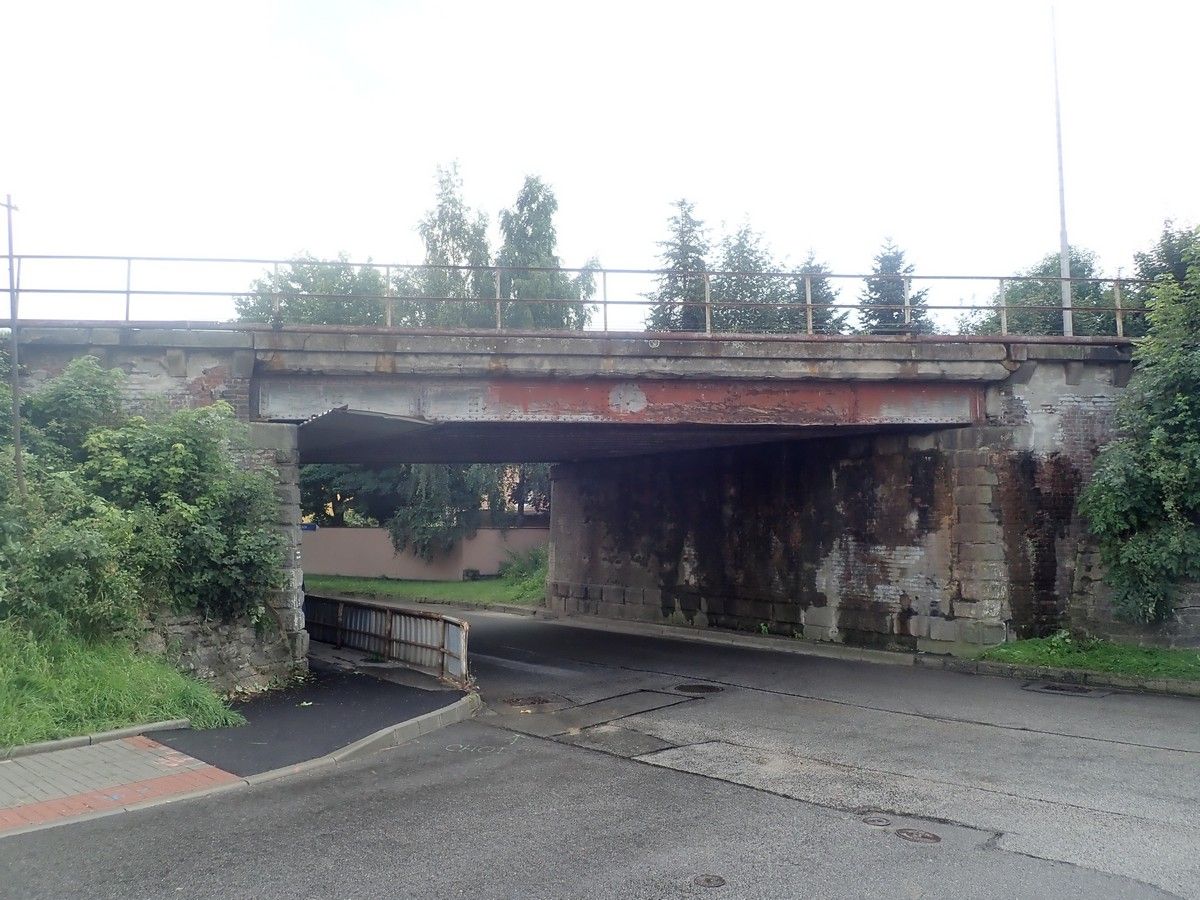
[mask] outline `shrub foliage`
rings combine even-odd
[[[1136,623],[1162,621],[1172,615],[1176,587],[1181,581],[1200,580],[1200,233],[1196,231],[1184,256],[1188,265],[1182,280],[1170,274],[1161,276],[1151,289],[1148,332],[1135,349],[1136,370],[1118,412],[1119,438],[1105,447],[1098,459],[1095,477],[1082,494],[1080,507],[1099,543],[1108,581],[1114,589],[1117,614]]]
[[[153,418],[127,417],[120,406],[122,374],[102,369],[93,358],[73,361],[62,374],[33,393],[24,405],[31,436],[27,465],[28,497],[23,505],[12,490],[12,447],[6,447],[0,461],[0,619],[13,615],[41,630],[97,636],[119,632],[145,612],[164,604],[220,618],[257,608],[279,576],[282,548],[275,526],[275,500],[271,475],[246,468],[244,438],[228,404],[177,411]]]

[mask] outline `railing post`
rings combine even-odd
[[[1124,337],[1123,317],[1121,287],[1121,280],[1117,279],[1114,284],[1114,290],[1116,333],[1117,337]]]
[[[338,602],[337,606],[335,632],[336,648],[342,648],[344,640],[343,635],[344,603]]]
[[[125,300],[125,314],[124,318],[126,322],[130,321],[131,293],[131,282],[132,258],[126,258],[126,277]]]
[[[811,275],[804,275],[804,281],[806,312],[806,330],[808,335],[814,335],[813,307],[812,302]]]
[[[496,312],[496,330],[502,330],[502,301],[501,297],[502,275],[503,269],[497,266],[496,271],[496,288],[495,292]]]
[[[272,301],[273,299],[273,312],[271,324],[278,328],[281,324],[281,291],[279,279],[279,265],[277,262],[273,264],[273,278],[274,286]],[[340,612],[339,614],[339,624],[340,622]]]
[[[607,274],[606,270],[601,270],[602,294],[602,329],[604,333],[608,333],[608,303],[607,280]]]
[[[392,296],[391,267],[387,266],[385,269],[385,285],[384,289],[385,297],[385,325],[389,328],[393,326],[394,300]]]
[[[706,334],[711,335],[713,331],[711,299],[711,289],[709,272],[705,271],[703,275],[705,315],[705,328]]]
[[[999,305],[1000,327],[1001,335],[1008,335],[1008,312],[1006,290],[1006,279],[1002,278],[999,281]]]
[[[911,325],[911,307],[910,303],[911,283],[911,279],[907,278],[902,278],[903,290],[904,324],[907,326]]]

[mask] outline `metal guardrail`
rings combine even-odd
[[[366,601],[309,595],[305,597],[304,607],[306,626],[311,639],[376,655],[382,660],[395,661],[461,688],[469,689],[471,685],[468,662],[469,622],[429,611],[395,607]]]
[[[154,314],[169,304],[170,319],[203,327],[198,317],[176,314],[182,300],[267,299],[271,314],[249,324],[281,325],[291,301],[372,301],[374,322],[342,323],[381,327],[413,328],[415,322],[403,320],[405,311],[467,306],[489,321],[473,323],[472,329],[515,330],[509,313],[521,306],[555,306],[587,311],[594,320],[576,334],[630,332],[628,327],[610,329],[610,311],[657,306],[644,290],[609,293],[618,279],[633,279],[644,287],[667,278],[685,296],[664,305],[689,321],[667,330],[706,335],[727,334],[766,309],[786,315],[783,328],[771,328],[773,334],[821,335],[823,316],[862,310],[859,303],[814,301],[814,286],[850,282],[896,282],[897,303],[871,304],[872,311],[892,311],[896,321],[875,333],[911,335],[922,312],[992,315],[993,334],[1074,336],[1076,316],[1084,320],[1083,331],[1104,329],[1104,336],[1125,338],[1127,319],[1143,316],[1145,308],[1127,303],[1127,294],[1146,283],[1138,279],[1037,276],[858,274],[793,271],[683,271],[660,269],[427,265],[334,260],[22,254],[16,256],[18,295],[33,298],[70,298],[77,307],[106,297],[124,301],[124,316],[111,321],[132,321],[133,302],[155,300]],[[379,293],[320,293],[301,290],[255,290],[251,280],[268,276],[278,286],[283,267],[296,265],[353,274],[376,272]],[[914,286],[943,286],[950,281],[985,287],[993,296],[985,303],[913,303]],[[576,278],[577,297],[521,297],[521,278],[554,275]],[[471,279],[474,296],[444,296],[415,291],[412,276],[423,273]],[[241,284],[209,288],[171,286],[183,282],[194,285],[206,279],[190,269],[197,265],[230,279],[233,267],[248,269]],[[728,295],[735,279],[756,279],[775,293],[787,292],[787,300]],[[1091,290],[1102,301],[1063,307],[1058,299],[1063,282],[1075,289]],[[98,264],[109,267],[112,286],[94,287],[98,275],[87,275],[79,288],[66,283],[83,275],[82,269]],[[1037,295],[1012,303],[1008,300],[1019,286],[1045,285],[1045,303]],[[154,273],[161,279],[164,267],[173,268],[165,284],[153,285]],[[43,283],[46,266],[63,281]],[[447,329],[447,316],[437,316],[437,328]],[[527,324],[519,330],[540,330]]]

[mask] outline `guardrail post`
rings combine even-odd
[[[806,330],[808,335],[813,335],[814,331],[813,310],[811,284],[811,275],[804,275],[805,302],[806,306]]]
[[[911,307],[910,303],[911,283],[911,279],[907,278],[902,278],[903,292],[904,322],[906,326],[911,325]]]
[[[496,288],[495,292],[496,314],[496,330],[502,330],[502,301],[501,297],[502,277],[502,268],[496,267]]]
[[[1117,337],[1124,337],[1123,317],[1121,287],[1121,280],[1117,279],[1114,284],[1114,299],[1115,311],[1116,333]]]
[[[601,270],[602,294],[602,329],[604,333],[608,333],[608,303],[607,280],[607,271]]]
[[[704,298],[705,318],[705,328],[706,334],[711,335],[713,332],[710,277],[707,271],[703,273]]]
[[[344,641],[343,629],[344,607],[344,602],[338,602],[337,606],[335,632],[336,644],[336,648],[342,648]]]
[[[999,305],[1000,327],[1001,335],[1008,335],[1008,312],[1006,292],[1006,279],[1001,278],[999,281]]]
[[[130,321],[131,293],[131,282],[132,258],[126,258],[126,276],[125,299],[125,314],[124,318],[126,322]]]

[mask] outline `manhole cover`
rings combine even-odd
[[[939,843],[942,839],[936,834],[931,832],[918,829],[908,828],[901,828],[896,830],[896,834],[904,840],[916,843],[929,844]]]
[[[533,706],[551,704],[557,702],[552,697],[537,695],[524,697],[514,697],[503,701],[507,704],[517,706]]]
[[[724,689],[720,686],[709,684],[684,684],[675,686],[675,691],[691,694],[707,694],[720,692]]]
[[[726,884],[726,880],[722,877],[717,875],[699,875],[694,878],[693,882],[696,886],[710,888],[722,887]]]
[[[868,825],[878,827],[885,827],[891,825],[891,820],[885,816],[877,815],[868,815],[861,820]]]
[[[1081,696],[1098,694],[1097,690],[1082,685],[1052,682],[1048,683],[1034,683],[1023,684],[1023,689],[1035,692]]]

